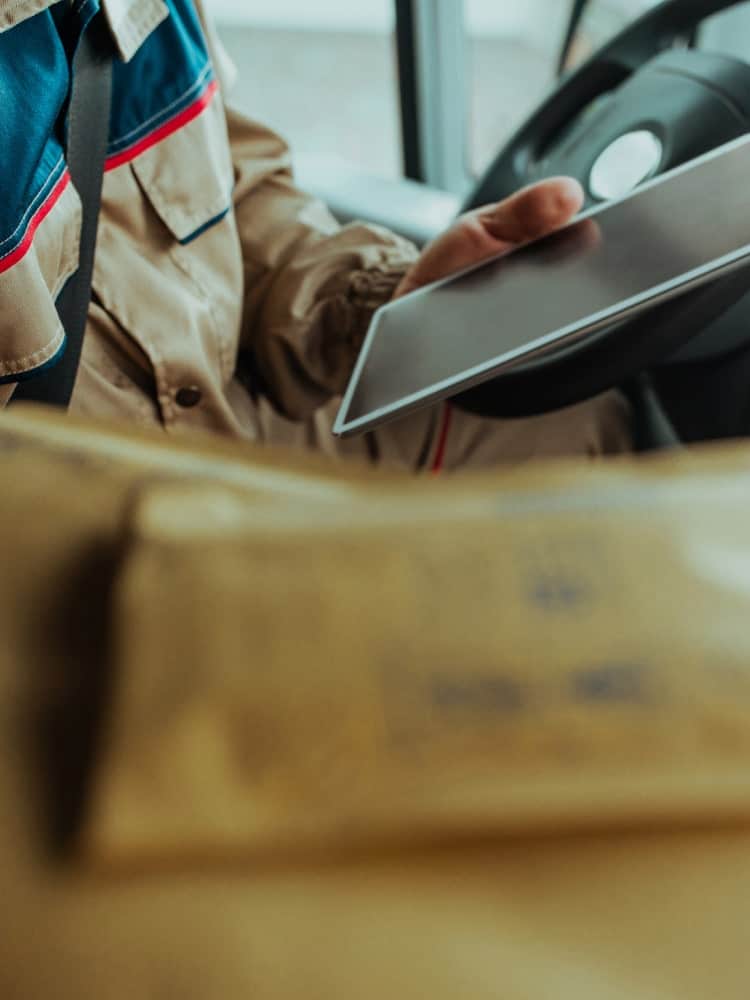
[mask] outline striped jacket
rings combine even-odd
[[[6,402],[18,380],[34,376],[61,356],[65,341],[53,301],[77,266],[81,206],[65,165],[64,136],[71,58],[79,36],[101,5],[116,43],[113,104],[91,307],[80,373],[71,408],[75,412],[164,426],[168,430],[203,427],[252,439],[283,438],[296,434],[284,418],[307,419],[343,388],[373,309],[387,299],[415,253],[408,243],[374,226],[339,227],[323,206],[294,188],[286,145],[273,133],[228,110],[223,99],[229,89],[228,66],[200,9],[192,0],[21,0],[0,0],[0,126],[4,165],[0,206],[0,402]]]
[[[333,454],[360,454],[413,469],[491,464],[535,455],[608,450],[622,437],[621,405],[609,398],[565,415],[506,426],[461,413],[426,409],[362,439],[339,442],[329,433],[338,395],[345,386],[374,309],[388,299],[417,252],[409,243],[377,226],[358,223],[340,227],[325,208],[294,185],[287,146],[276,134],[227,108],[231,70],[197,0],[0,0],[0,407],[7,402],[19,380],[33,377],[60,357],[65,338],[53,303],[77,265],[81,207],[65,163],[64,138],[71,63],[78,37],[101,7],[116,45],[112,114],[90,309],[82,359],[71,407],[74,413],[179,431],[185,429],[214,431],[246,439],[315,447]]]

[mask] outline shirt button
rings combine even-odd
[[[176,393],[175,398],[178,405],[184,408],[192,408],[199,404],[202,398],[202,391],[196,386],[182,386]]]

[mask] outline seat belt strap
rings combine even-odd
[[[112,47],[108,32],[100,13],[85,30],[80,40],[73,62],[72,90],[68,118],[67,160],[72,181],[82,201],[82,222],[78,270],[68,281],[56,300],[56,308],[66,336],[64,352],[60,360],[48,371],[19,383],[10,402],[31,401],[67,408],[73,391],[80,359],[91,296],[92,276],[104,169],[108,140],[112,86]]]

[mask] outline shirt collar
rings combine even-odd
[[[114,39],[119,55],[125,62],[129,61],[156,27],[169,16],[169,10],[164,0],[99,0]],[[10,30],[31,17],[53,6],[56,0],[0,0],[0,31]]]

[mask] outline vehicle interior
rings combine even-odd
[[[651,0],[583,0],[562,4],[537,0],[518,14],[504,5],[397,0],[390,11],[385,3],[361,4],[359,32],[380,31],[380,47],[393,44],[401,147],[401,176],[389,176],[355,160],[352,147],[328,154],[317,149],[296,155],[298,182],[321,197],[342,222],[362,218],[382,224],[423,246],[458,213],[503,197],[536,180],[559,174],[571,174],[583,184],[589,206],[626,194],[641,183],[747,132],[750,104],[750,4],[724,0],[656,3]],[[750,372],[749,304],[741,274],[631,323],[623,324],[462,395],[456,403],[480,414],[510,417],[549,412],[619,384],[634,404],[637,449],[644,450],[746,435],[750,432],[750,407],[745,389]],[[230,53],[240,69],[240,103],[246,86],[254,96],[256,113],[284,127],[284,107],[264,106],[253,89],[234,7],[226,1],[219,11]],[[321,16],[318,62],[309,59],[310,87],[324,79],[325,45],[332,60],[338,43]],[[243,5],[247,32],[272,29],[256,22],[262,5]],[[294,5],[279,20],[276,32],[294,32]],[[364,117],[361,131],[370,132],[364,100],[353,112]],[[262,94],[271,94],[274,85],[266,79]],[[293,123],[286,134],[296,148]]]
[[[750,268],[746,263],[726,276],[529,360],[453,399],[454,406],[499,419],[549,414],[618,386],[633,404],[636,452],[501,463],[453,477],[451,468],[390,469],[376,452],[360,463],[208,433],[201,425],[168,427],[22,403],[9,407],[0,429],[4,470],[0,631],[0,1000],[748,1000],[750,911],[750,461]],[[588,206],[602,205],[750,131],[750,0],[204,0],[235,70],[232,103],[289,140],[299,185],[319,196],[343,224],[364,218],[424,247],[459,215],[546,177],[567,173],[582,182]],[[65,309],[83,334],[89,312],[98,209],[113,94],[108,89],[91,102],[98,130],[69,129],[69,170],[99,176],[95,200],[86,197],[78,275]],[[75,61],[112,88],[112,53],[103,57],[86,34]],[[179,251],[190,241],[161,229],[171,260],[193,278]],[[150,323],[180,329],[143,296]],[[68,405],[79,355],[66,372]]]

